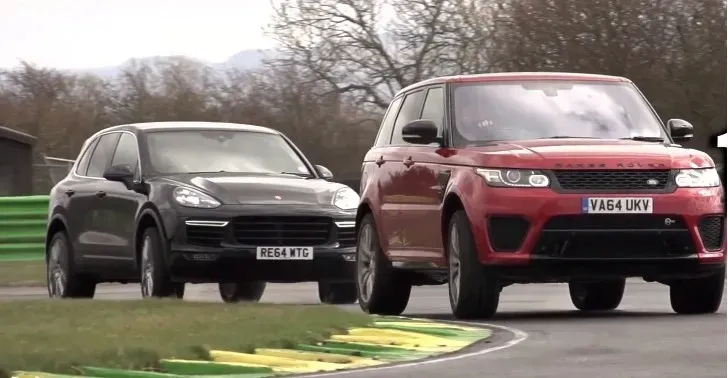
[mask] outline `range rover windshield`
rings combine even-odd
[[[453,92],[454,141],[456,146],[475,145],[492,141],[504,141],[556,138],[633,139],[651,141],[667,140],[667,136],[659,121],[640,94],[630,83],[601,83],[577,81],[529,81],[521,82],[464,84],[455,86]]]
[[[152,167],[158,174],[204,173],[226,172],[234,173],[286,174],[311,177],[311,173],[304,162],[288,143],[278,134],[245,131],[213,130],[191,130],[157,131],[149,132],[146,138]]]

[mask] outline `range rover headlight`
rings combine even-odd
[[[357,192],[350,188],[347,187],[337,190],[332,199],[332,203],[334,206],[343,210],[353,210],[357,208],[360,201],[360,197]]]
[[[687,169],[679,170],[675,178],[675,182],[678,187],[698,188],[707,187],[715,187],[720,186],[721,182],[719,175],[715,168],[703,168],[701,169]]]
[[[550,183],[549,177],[539,171],[532,170],[512,169],[488,169],[480,168],[476,170],[477,174],[484,178],[487,184],[494,187],[534,187],[539,188],[548,187]]]
[[[183,187],[176,187],[173,192],[173,196],[176,202],[181,206],[197,208],[205,208],[209,209],[218,207],[222,204],[212,197],[200,191],[194,189]]]

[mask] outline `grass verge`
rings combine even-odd
[[[0,261],[0,286],[10,287],[15,286],[45,286],[45,263],[44,259],[39,261]]]
[[[246,304],[237,305],[187,302],[176,300],[144,300],[115,302],[98,300],[43,300],[0,303],[0,324],[2,328],[2,340],[0,344],[0,377],[17,370],[63,373],[78,373],[73,367],[85,365],[114,368],[158,370],[160,358],[209,359],[207,351],[211,349],[252,352],[255,347],[291,347],[299,343],[310,343],[322,340],[334,332],[371,323],[371,318],[362,313],[345,311],[333,306]]]

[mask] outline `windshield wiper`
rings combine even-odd
[[[621,138],[618,139],[622,140],[632,140],[636,141],[653,142],[665,142],[665,139],[661,137],[645,136],[633,136],[635,137]]]
[[[220,170],[216,171],[200,171],[186,172],[183,173],[187,174],[201,174],[220,173],[228,173],[227,171],[223,170]]]
[[[519,139],[491,139],[493,140],[488,140],[473,142],[467,145],[467,147],[477,147],[490,146],[498,143],[509,142],[517,142]],[[549,139],[599,139],[601,138],[591,137],[565,136],[551,136],[553,137],[535,138],[523,138],[526,139],[532,139],[536,140]]]
[[[493,139],[491,140],[487,140],[472,142],[466,145],[466,147],[477,147],[490,146],[494,145],[498,143],[506,142],[510,142],[512,140],[502,139]]]
[[[285,172],[279,172],[282,174],[294,175],[299,177],[308,178],[312,178],[313,176],[311,174],[298,172],[289,172],[283,171]]]
[[[558,136],[553,136],[545,138],[541,138],[544,139],[602,139],[600,138],[595,137],[579,136],[574,136],[556,135]]]

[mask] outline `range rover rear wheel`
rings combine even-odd
[[[354,304],[357,300],[357,288],[356,283],[351,283],[345,282],[341,283],[323,282],[318,282],[318,288],[319,298],[322,303],[335,305],[346,304]]]
[[[387,315],[400,315],[405,309],[409,300],[412,286],[408,280],[392,268],[391,262],[387,258],[382,249],[373,215],[368,213],[362,220],[358,230],[356,259],[357,269],[357,289],[359,305],[363,311],[370,314]]]
[[[243,281],[239,282],[226,282],[218,284],[221,297],[225,303],[252,302],[259,302],[263,295],[267,284],[265,281]]]
[[[449,297],[452,311],[454,316],[461,319],[486,318],[493,316],[496,312],[499,304],[499,299],[502,286],[497,279],[489,276],[483,268],[480,262],[468,218],[462,209],[454,213],[450,219],[446,238],[447,244]]]
[[[625,279],[616,279],[594,282],[569,282],[569,291],[572,302],[577,309],[583,311],[608,311],[616,309],[619,305],[623,297],[626,281]]]
[[[674,311],[679,314],[701,314],[714,313],[719,309],[722,299],[725,283],[725,269],[713,275],[707,277],[694,279],[678,280],[674,282],[670,285],[670,297],[671,305]]]

